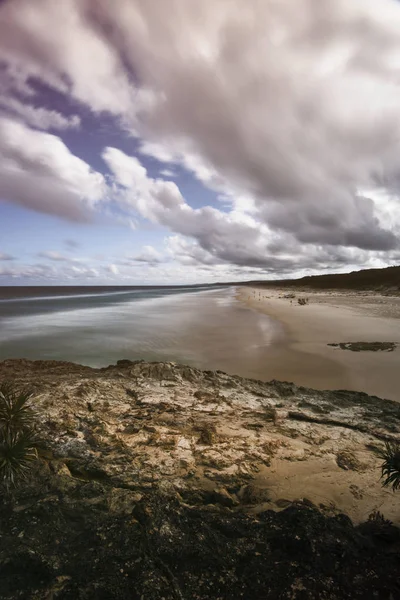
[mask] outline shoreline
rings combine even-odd
[[[351,351],[328,345],[349,342],[392,342],[400,344],[400,299],[396,297],[384,297],[374,294],[335,291],[330,292],[271,289],[251,287],[239,287],[235,296],[243,304],[276,320],[282,326],[285,336],[269,351],[265,374],[273,379],[292,382],[298,385],[320,389],[344,389],[362,392],[400,402],[400,392],[398,384],[398,371],[400,367],[400,350],[398,346],[392,351]],[[298,297],[309,297],[309,304],[301,307],[297,302]],[[282,297],[291,293],[296,294],[294,299]]]

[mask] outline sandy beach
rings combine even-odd
[[[284,334],[274,346],[269,348],[264,379],[277,379],[319,389],[343,389],[359,391],[400,402],[399,370],[400,366],[400,350],[398,346],[391,351],[353,351],[330,345],[348,342],[389,342],[400,343],[400,298],[364,292],[306,292],[302,291],[243,287],[238,290],[237,298],[249,307],[268,315],[281,323]],[[303,306],[299,305],[297,298],[309,298],[309,303]],[[296,295],[294,299],[283,297],[292,293]]]

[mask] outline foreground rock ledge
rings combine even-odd
[[[173,364],[123,361],[101,370],[55,361],[8,360],[0,363],[0,381],[7,379],[34,389],[37,395],[38,426],[43,444],[34,476],[10,498],[3,496],[0,525],[0,598],[65,599],[168,599],[371,598],[400,598],[400,530],[378,517],[361,524],[361,515],[376,507],[388,506],[391,520],[398,522],[400,502],[395,495],[380,488],[377,450],[385,440],[400,438],[400,404],[351,392],[318,392],[279,382],[265,383]],[[343,501],[354,521],[339,510]]]

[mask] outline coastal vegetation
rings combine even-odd
[[[383,479],[383,486],[387,487],[391,486],[395,492],[400,486],[400,443],[396,441],[387,441],[385,444],[385,448],[380,453],[380,455],[383,459],[383,463],[381,468],[382,472],[381,478]]]
[[[374,290],[383,293],[387,293],[397,295],[400,290],[400,266],[393,266],[393,267],[370,269],[366,269],[349,273],[306,276],[298,279],[273,280],[269,281],[251,281],[243,282],[243,285],[255,285],[259,288],[295,288],[320,289],[366,290],[370,291]]]
[[[35,413],[30,403],[33,393],[28,390],[20,390],[12,382],[3,382],[0,386],[0,473],[1,483],[8,489],[27,477],[33,462],[37,457],[37,439],[34,426],[35,420]]]

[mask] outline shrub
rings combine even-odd
[[[28,403],[34,394],[30,391],[24,391],[18,390],[11,382],[3,382],[0,386],[0,431],[4,433],[21,431],[32,426],[35,417],[34,412]]]
[[[7,488],[18,481],[26,478],[34,460],[37,458],[37,440],[34,430],[35,413],[29,403],[33,395],[32,391],[20,390],[9,382],[3,382],[0,386],[0,477]]]
[[[29,473],[33,461],[37,459],[37,452],[36,448],[37,444],[36,438],[34,432],[29,430],[24,430],[17,432],[8,432],[0,436],[0,473],[3,479],[3,483],[8,487],[15,484],[18,480],[24,480]]]
[[[385,487],[391,486],[395,492],[400,486],[400,442],[394,441],[392,442],[386,442],[384,450],[380,450],[379,454],[384,460],[381,467],[381,478],[384,480],[382,485]]]

